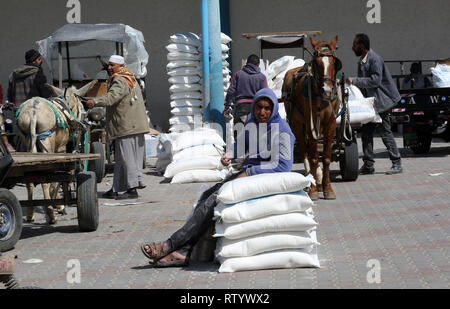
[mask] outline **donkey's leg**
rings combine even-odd
[[[50,186],[50,193],[51,199],[59,199],[60,197],[59,191],[60,185],[60,183],[52,183]],[[64,205],[56,205],[57,212],[60,214],[66,214],[65,207]]]
[[[323,193],[325,199],[336,199],[336,196],[332,188],[330,180],[330,174],[331,154],[333,138],[335,134],[336,127],[335,123],[324,127],[323,150],[323,156],[322,160],[323,166]]]
[[[35,219],[34,216],[34,208],[32,207],[27,207],[26,214],[26,222],[31,223],[32,221],[33,223]],[[29,183],[26,184],[27,189],[28,199],[30,201],[32,201],[33,193],[33,184]]]
[[[49,206],[45,207],[45,213],[46,211],[47,219],[49,224],[56,224],[58,220],[58,219],[54,213],[54,211],[53,206]],[[50,200],[49,184],[47,183],[43,183],[42,186],[43,193],[44,197],[44,199],[49,200]]]

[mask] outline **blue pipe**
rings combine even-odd
[[[201,3],[202,28],[202,46],[203,78],[203,87],[204,107],[203,120],[204,122],[209,121],[210,115],[210,77],[209,54],[209,35],[208,0],[202,0]]]
[[[223,114],[224,106],[224,94],[223,75],[222,58],[221,35],[221,27],[220,4],[219,0],[208,0],[208,8],[209,14],[208,18],[209,28],[210,64],[210,92],[211,98],[209,106],[209,112],[210,122],[220,124],[225,132],[225,122]]]

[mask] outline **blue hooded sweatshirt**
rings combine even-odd
[[[265,173],[290,172],[293,164],[293,153],[295,138],[287,122],[281,118],[278,111],[279,109],[278,100],[274,92],[270,88],[265,88],[258,91],[254,96],[251,110],[241,134],[238,136],[234,145],[234,151],[235,157],[241,157],[248,154],[243,163],[243,167],[249,176]],[[258,123],[253,114],[255,103],[263,97],[269,99],[273,104],[273,110],[268,123]]]

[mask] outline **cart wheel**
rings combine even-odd
[[[97,141],[92,143],[90,148],[90,152],[96,154],[100,154],[100,159],[89,161],[88,170],[94,172],[96,176],[97,183],[100,183],[104,177],[105,173],[105,155],[102,143]]]
[[[5,189],[0,189],[0,252],[8,251],[13,248],[19,239],[21,235],[22,231],[22,209],[18,200],[14,194],[9,191]]]
[[[90,171],[77,174],[77,208],[78,222],[80,230],[86,232],[94,231],[97,229],[99,220],[99,211],[98,206],[97,187],[95,173]]]
[[[358,177],[359,161],[358,152],[358,148],[356,138],[349,142],[345,141],[345,150],[339,161],[341,176],[344,181],[355,181]]]

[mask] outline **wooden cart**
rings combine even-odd
[[[6,251],[12,249],[20,237],[22,230],[22,207],[30,207],[56,205],[77,206],[78,224],[81,231],[94,231],[98,228],[99,217],[96,175],[91,171],[83,172],[81,166],[84,161],[96,160],[101,156],[97,154],[59,154],[29,153],[10,153],[0,137],[0,251]],[[64,198],[49,200],[43,199],[30,201],[26,200],[19,201],[10,190],[17,184],[32,184],[51,183],[56,182],[61,183]]]

